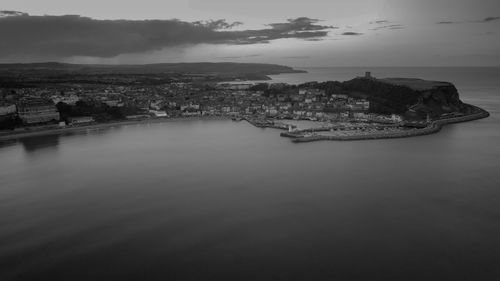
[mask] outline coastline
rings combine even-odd
[[[292,142],[304,142],[323,141],[325,140],[336,141],[372,140],[379,139],[404,138],[434,134],[439,132],[443,126],[451,124],[471,121],[489,117],[490,115],[487,111],[475,106],[469,105],[479,111],[473,114],[434,121],[424,128],[401,131],[344,136],[328,136],[322,135],[304,136],[300,136],[299,133],[325,131],[325,129],[304,129],[294,133],[285,132],[280,134],[283,137],[287,137],[292,138]],[[60,134],[90,130],[105,129],[117,126],[160,123],[195,120],[231,120],[228,116],[199,116],[195,117],[185,117],[163,118],[117,121],[106,123],[99,123],[77,126],[70,126],[58,128],[44,128],[32,130],[4,132],[0,132],[0,141],[6,141],[32,137]],[[288,128],[266,124],[258,124],[247,118],[242,119],[257,127],[266,127],[284,130]]]
[[[88,130],[105,129],[110,128],[116,126],[133,125],[140,124],[148,124],[172,122],[180,121],[199,120],[227,120],[231,118],[224,116],[205,116],[203,117],[185,117],[163,118],[150,119],[130,120],[117,121],[104,123],[97,123],[85,125],[77,126],[70,126],[58,128],[48,129],[42,129],[30,131],[20,131],[4,132],[0,133],[0,141],[5,141],[33,137],[50,135],[61,134],[72,132],[79,132]]]
[[[445,126],[450,124],[459,123],[477,120],[489,117],[491,115],[487,111],[475,106],[469,105],[480,111],[469,115],[438,120],[432,122],[427,126],[421,129],[413,129],[405,131],[388,132],[382,133],[368,134],[345,136],[333,136],[317,135],[302,137],[291,134],[282,133],[281,136],[294,138],[291,140],[296,143],[305,142],[322,141],[326,140],[333,141],[344,141],[367,140],[383,139],[404,138],[428,135],[438,133]]]

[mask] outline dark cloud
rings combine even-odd
[[[29,14],[21,12],[16,11],[4,10],[0,10],[0,17],[17,16],[28,16]]]
[[[387,20],[376,20],[378,21],[373,21],[369,23],[371,24],[382,24],[389,23],[389,21]]]
[[[482,22],[489,22],[493,21],[500,20],[500,16],[498,17],[488,17],[483,19]]]
[[[318,40],[327,36],[329,31],[335,27],[318,24],[319,20],[303,17],[295,19],[290,19],[283,23],[270,23],[267,28],[255,30],[228,30],[241,24],[240,22],[229,23],[224,20],[189,22],[177,20],[98,20],[76,15],[54,16],[32,16],[21,14],[0,18],[0,57],[13,57],[18,56],[43,58],[48,57],[90,56],[97,57],[111,57],[121,54],[151,51],[169,47],[193,44],[252,44],[267,43],[273,40],[291,38],[306,40]]]
[[[286,56],[281,58],[290,59],[309,59],[312,57],[310,56]]]
[[[356,36],[363,35],[363,33],[353,32],[346,32],[342,33],[342,35],[347,36]]]
[[[400,24],[393,24],[389,25],[386,25],[378,26],[374,28],[370,29],[371,30],[375,31],[380,30],[396,30],[403,29],[407,26]]]
[[[194,22],[192,23],[196,26],[205,27],[209,29],[214,30],[230,29],[232,28],[244,24],[241,22],[234,22],[230,24],[225,21],[226,20],[220,19],[219,20],[199,21]]]
[[[262,55],[260,54],[251,54],[251,55],[235,56],[230,56],[216,57],[219,59],[240,59],[245,58],[258,57]]]
[[[467,22],[468,23],[486,23],[494,21],[500,20],[500,16],[496,16],[498,17],[487,17],[480,20],[476,20]],[[456,24],[463,23],[465,22],[455,21],[439,21],[441,22],[437,22],[437,24]]]
[[[277,23],[267,24],[275,30],[279,30],[284,32],[293,31],[315,31],[329,29],[336,29],[336,27],[331,26],[317,25],[321,21],[317,19],[313,19],[305,17],[301,17],[294,19],[288,19],[286,23]]]

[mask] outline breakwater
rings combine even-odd
[[[485,118],[489,117],[491,115],[487,111],[475,106],[469,105],[471,107],[476,111],[475,113],[463,116],[449,118],[433,121],[443,126],[444,125],[456,123],[466,122]]]
[[[366,140],[375,139],[403,138],[417,136],[427,135],[439,132],[441,129],[443,127],[433,122],[432,124],[422,129],[404,129],[393,131],[385,132],[361,132],[353,131],[349,133],[341,135],[330,136],[320,135],[315,135],[300,137],[296,137],[291,141],[296,142],[308,142],[325,140],[342,141]]]
[[[280,135],[283,137],[298,138],[303,137],[304,134],[313,134],[319,132],[328,132],[335,131],[342,132],[355,131],[359,130],[360,131],[368,129],[375,130],[379,130],[399,128],[401,124],[390,123],[392,124],[368,125],[370,126],[364,125],[358,125],[354,124],[348,125],[335,125],[324,127],[295,130],[291,132],[282,132]]]
[[[328,140],[339,141],[369,140],[378,139],[402,138],[428,135],[439,132],[445,125],[476,120],[489,117],[489,113],[483,109],[473,106],[471,106],[476,112],[468,115],[437,120],[432,121],[422,128],[414,128],[402,127],[399,129],[394,128],[389,131],[374,132],[374,131],[367,132],[358,130],[340,134],[327,136],[328,135],[321,135],[315,134],[315,132],[326,131],[332,131],[325,128],[306,130],[302,130],[299,132],[287,132],[281,133],[281,136],[293,138],[292,142],[307,142]],[[308,133],[311,135],[304,135],[304,133]]]

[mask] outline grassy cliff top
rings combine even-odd
[[[414,78],[384,78],[382,79],[378,79],[379,81],[395,85],[404,86],[411,88],[413,90],[419,91],[430,90],[437,87],[444,86],[450,86],[450,83],[446,82],[434,81],[420,79]]]

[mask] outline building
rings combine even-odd
[[[128,115],[127,114],[126,119],[131,120],[139,120],[146,119],[150,118],[150,115],[143,114],[140,114],[136,115]]]
[[[69,117],[68,120],[68,124],[71,125],[87,124],[91,123],[95,121],[93,117],[89,116],[82,116],[78,117]]]
[[[120,100],[105,100],[103,103],[110,107],[123,107],[124,105],[124,103]],[[145,107],[148,108],[149,108],[149,106],[149,105]]]
[[[56,104],[60,102],[62,102],[69,105],[75,105],[80,99],[77,95],[73,94],[72,94],[68,96],[57,96],[59,95],[53,96],[51,98],[54,104]]]
[[[20,118],[24,124],[33,124],[51,122],[60,120],[60,116],[55,105],[51,102],[45,101],[40,100],[40,101],[25,102],[18,105],[18,114]]]
[[[16,113],[17,109],[15,104],[0,104],[0,116],[2,116]]]
[[[159,117],[168,117],[167,113],[165,111],[153,110],[149,110],[149,113],[153,116],[158,118]]]

